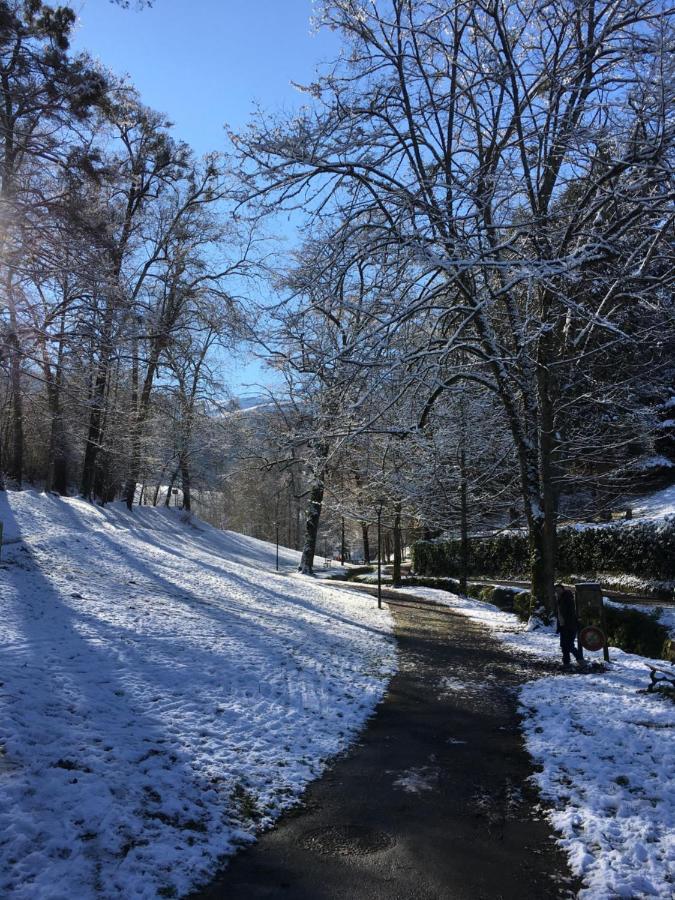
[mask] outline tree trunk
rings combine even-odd
[[[460,592],[465,595],[467,591],[469,553],[468,534],[468,491],[466,457],[467,413],[464,393],[460,396],[459,413],[459,460],[460,484]]]
[[[555,357],[552,328],[544,328],[538,342],[537,353],[537,397],[539,416],[538,442],[539,450],[539,477],[543,516],[543,535],[545,607],[552,612],[555,602],[555,592],[554,585],[557,560],[557,531],[558,503],[556,486],[554,457],[556,448],[554,404],[553,399],[556,386],[550,363]],[[546,290],[542,299],[542,320],[549,322],[552,299]]]
[[[55,408],[52,412],[50,439],[50,457],[46,490],[55,492],[62,496],[68,496],[68,460],[63,422],[63,417],[59,402],[57,398]]]
[[[401,504],[398,500],[394,505],[393,545],[393,585],[397,588],[401,583],[401,563],[402,551],[401,528]]]
[[[174,470],[172,474],[167,488],[167,492],[164,505],[169,508],[170,502],[174,485],[179,473],[180,465],[178,465]]]
[[[80,493],[84,499],[91,500],[95,488],[97,460],[103,437],[102,426],[108,379],[109,363],[106,352],[105,358],[100,360],[98,365],[92,394],[90,402],[91,408],[88,432],[83,464]]]
[[[554,607],[549,602],[549,586],[552,582],[552,575],[549,564],[550,557],[548,550],[543,515],[530,519],[529,525],[530,563],[531,571],[532,607],[542,606],[550,613]]]
[[[306,519],[305,536],[301,559],[298,569],[302,574],[312,575],[315,554],[324,492],[323,472],[312,488]]]
[[[183,500],[182,508],[188,512],[191,510],[191,489],[189,465],[188,458],[186,454],[181,455],[180,464],[181,480],[182,484]]]
[[[392,548],[392,537],[391,533],[389,529],[383,532],[384,551],[385,559],[387,564],[391,564]]]
[[[63,374],[64,341],[60,339],[54,371],[50,365],[45,344],[42,341],[43,361],[43,367],[50,417],[50,429],[47,476],[45,487],[46,491],[55,491],[62,496],[66,496],[68,492],[68,457],[63,416],[63,411],[61,407],[61,389]],[[65,311],[61,318],[61,334],[65,334]]]
[[[131,450],[128,475],[125,483],[124,498],[128,510],[132,512],[141,465],[141,413],[138,394],[139,380],[138,335],[135,321],[132,325],[132,334],[131,395],[130,399],[131,411]]]
[[[530,550],[530,567],[532,602],[533,608],[544,607],[550,615],[554,607],[554,555],[551,542],[552,532],[547,527],[541,488],[541,430],[537,413],[537,400],[530,397],[526,404],[527,412],[524,421],[519,417],[513,397],[505,390],[501,390],[500,394],[508,420],[519,463],[520,479]]]
[[[159,499],[159,495],[164,477],[169,464],[167,462],[163,467],[153,495],[153,499],[152,506],[156,507]]]
[[[292,499],[293,495],[292,488],[292,480],[287,486],[287,510],[286,535],[287,546],[292,548]]]
[[[15,480],[17,487],[21,487],[23,476],[23,399],[21,391],[21,350],[18,332],[18,319],[13,284],[13,266],[9,265],[10,243],[7,227],[3,222],[0,251],[5,267],[5,279],[6,302],[9,315],[9,327],[6,337],[6,342],[9,358],[10,378],[12,401],[11,417],[12,421],[12,452],[8,462],[8,474]],[[16,120],[13,107],[14,103],[5,73],[3,77],[2,91],[4,112],[3,121],[3,161],[0,194],[4,204],[10,209],[14,198],[14,189],[15,169],[18,153],[15,143]]]
[[[165,340],[156,340],[153,345],[140,397],[138,397],[138,382],[139,376],[137,339],[134,338],[134,360],[132,368],[132,407],[134,411],[132,416],[131,453],[129,472],[125,486],[125,500],[128,510],[132,508],[136,487],[140,474],[142,458],[142,440],[143,430],[150,411],[150,400],[161,353],[165,346]]]
[[[297,570],[303,574],[312,575],[320,520],[324,493],[326,464],[329,447],[325,444],[316,445],[317,458],[317,464],[314,483],[311,492],[306,516],[305,535],[301,559]]]
[[[366,564],[370,564],[370,556],[369,533],[369,527],[366,522],[362,522],[361,524],[364,560]]]
[[[21,369],[20,354],[16,337],[12,334],[11,339],[12,350],[11,363],[12,405],[13,439],[11,463],[9,473],[16,483],[17,488],[21,488],[23,480],[23,452],[24,448],[23,431],[23,398],[21,392]]]
[[[21,350],[18,332],[18,323],[11,270],[8,270],[6,280],[6,299],[9,315],[9,327],[7,338],[10,362],[10,376],[12,403],[11,409],[12,431],[12,451],[9,462],[8,473],[15,482],[17,487],[21,489],[23,478],[24,438],[23,433],[23,402],[21,378]]]
[[[131,440],[131,448],[130,471],[125,483],[124,492],[124,499],[128,510],[132,512],[141,465],[141,444],[139,432],[134,427]]]
[[[344,515],[341,519],[341,532],[340,555],[340,559],[341,565],[344,565],[345,559],[346,550],[345,545],[345,522]]]
[[[464,447],[460,452],[460,577],[459,581],[461,594],[466,594],[467,590],[468,572],[469,542],[468,539],[468,492],[466,472],[466,461]]]
[[[100,415],[97,410],[91,409],[89,427],[84,456],[80,488],[80,494],[86,500],[91,500],[93,492],[96,461],[99,444],[100,422]]]
[[[541,484],[542,472],[540,451],[542,432],[541,406],[542,386],[539,380],[547,370],[547,348],[541,344],[538,349],[538,366],[530,365],[526,354],[521,381],[520,398],[515,391],[500,357],[491,326],[480,312],[475,319],[485,352],[491,357],[491,368],[513,440],[518,460],[520,479],[531,554],[530,564],[533,607],[542,606],[552,613],[554,600],[553,583],[554,556],[552,549],[550,523],[549,528],[545,528],[545,515]],[[552,440],[553,434],[550,428],[548,434]]]

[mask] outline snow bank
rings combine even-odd
[[[613,900],[617,898],[674,897],[675,846],[675,770],[673,748],[675,705],[665,697],[643,693],[649,681],[646,661],[661,667],[669,665],[661,660],[650,660],[610,648],[611,662],[605,671],[545,677],[524,684],[520,697],[526,746],[540,769],[534,778],[549,807],[547,816],[558,833],[572,870],[584,880],[579,900]],[[515,652],[560,661],[558,639],[551,629],[531,631],[514,616],[489,604],[434,589],[413,588],[414,594],[439,602],[494,629],[498,637]],[[585,654],[590,658],[601,660],[601,654]]]
[[[544,798],[554,806],[548,817],[560,836],[573,870],[583,878],[584,887],[579,898],[605,898],[672,897],[675,860],[675,770],[673,764],[673,730],[675,726],[675,706],[666,698],[642,693],[648,680],[643,659],[613,649],[610,671],[590,676],[545,678],[525,684],[520,698],[527,715],[524,726],[528,750],[542,768],[535,778]]]
[[[675,484],[668,487],[645,496],[645,497],[628,501],[628,505],[632,507],[633,516],[638,519],[658,520],[675,515]]]
[[[218,531],[200,522],[184,522],[176,510],[98,508],[82,502],[25,492],[0,494],[0,515],[12,544],[3,547],[0,600],[2,746],[0,750],[0,895],[18,898],[150,898],[181,895],[213,874],[224,858],[293,803],[308,781],[319,774],[326,759],[346,746],[380,699],[396,662],[389,613],[377,611],[374,600],[307,579],[273,574],[275,548],[255,539]],[[281,549],[281,565],[295,568],[299,554]]]

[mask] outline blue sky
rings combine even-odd
[[[255,102],[268,111],[291,110],[308,100],[292,87],[291,81],[302,83],[312,80],[316,65],[337,55],[337,39],[331,32],[311,32],[312,0],[155,0],[152,8],[126,10],[105,0],[71,0],[70,4],[79,17],[72,49],[85,50],[120,75],[127,73],[146,104],[166,114],[175,123],[174,134],[189,143],[199,154],[226,148],[224,122],[235,129],[243,128],[253,113]],[[229,382],[240,392],[241,385],[264,378],[259,365],[243,362],[226,374]]]

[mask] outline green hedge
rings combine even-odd
[[[661,608],[656,608],[651,612],[605,604],[605,615],[608,643],[625,651],[651,658],[673,659],[673,643],[667,626],[659,622]],[[531,612],[531,594],[526,591],[517,591],[499,587],[482,587],[479,598],[506,611],[515,612],[521,620],[527,621]],[[600,617],[585,619],[583,624],[601,624]]]
[[[353,567],[342,573],[338,572],[333,577],[343,580],[357,580],[360,576],[373,573],[375,570],[372,566],[368,565],[363,565],[365,566]]]
[[[469,588],[475,587],[475,591],[471,591],[470,595],[482,601],[491,603],[504,611],[516,613],[522,621],[527,621],[531,613],[531,593],[528,591],[498,586],[486,586],[470,585]]]
[[[660,522],[648,522],[631,524],[619,523],[613,525],[578,528],[571,525],[558,530],[558,571],[562,574],[589,574],[600,573],[629,574],[657,580],[675,580],[675,519],[671,518]],[[530,566],[530,549],[527,537],[523,532],[499,534],[489,538],[471,539],[469,543],[469,575],[513,576],[528,573]],[[460,540],[446,541],[421,541],[412,545],[413,568],[416,574],[426,576],[460,576]]]

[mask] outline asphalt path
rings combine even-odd
[[[259,898],[288,898],[292,900],[415,900],[492,900],[570,898],[578,892],[543,815],[529,777],[534,769],[522,743],[517,708],[517,688],[526,680],[553,671],[546,663],[516,657],[491,636],[490,630],[447,608],[406,595],[387,600],[395,620],[399,652],[399,671],[356,744],[306,790],[302,805],[284,816],[255,846],[240,853],[208,888],[192,896],[194,900],[255,900]]]

